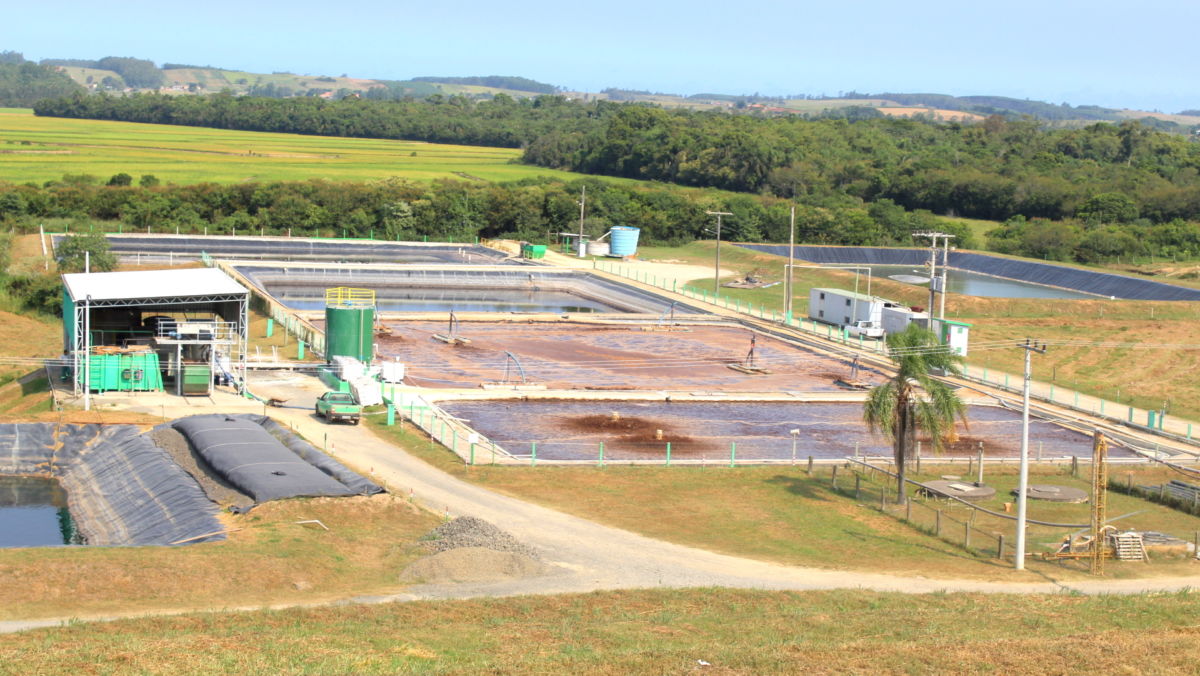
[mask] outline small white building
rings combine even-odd
[[[843,327],[852,325],[858,322],[874,322],[878,323],[882,321],[882,313],[885,308],[904,307],[899,303],[861,293],[829,288],[812,288],[810,292],[809,309],[809,318],[816,321]]]

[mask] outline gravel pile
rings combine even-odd
[[[434,584],[476,582],[494,582],[527,578],[546,574],[548,570],[546,565],[526,555],[477,547],[463,547],[426,556],[414,562],[403,570],[399,577],[400,582]]]
[[[177,430],[166,425],[161,425],[151,430],[150,436],[154,443],[169,454],[201,487],[210,500],[224,506],[246,508],[254,504],[254,500],[236,489],[210,468],[206,462],[195,453],[187,439]]]
[[[536,550],[516,540],[513,536],[484,520],[473,517],[458,517],[435,528],[427,535],[423,545],[432,552],[443,552],[460,548],[483,548],[501,552],[506,552],[523,555],[536,559],[540,558]]]

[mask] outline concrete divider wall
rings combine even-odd
[[[269,295],[272,284],[311,285],[315,287],[362,286],[376,290],[379,297],[386,298],[389,288],[408,290],[414,288],[460,288],[554,290],[564,291],[630,312],[658,314],[670,307],[672,301],[656,293],[596,276],[586,271],[555,269],[541,267],[515,268],[482,267],[468,268],[439,267],[383,268],[349,267],[326,268],[310,265],[290,267],[240,264],[232,267],[238,276],[263,293]],[[699,307],[680,303],[676,307],[676,312],[690,314],[708,314]]]
[[[466,244],[410,242],[393,242],[373,240],[346,240],[269,236],[211,236],[131,233],[127,234],[107,233],[112,252],[125,255],[136,254],[173,255],[180,258],[198,258],[202,252],[214,256],[273,260],[292,259],[429,264],[501,264],[507,257],[505,253],[476,244]],[[55,246],[64,235],[52,235]]]

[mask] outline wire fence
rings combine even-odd
[[[384,398],[387,409],[387,425],[395,424],[397,414],[430,437],[431,442],[439,443],[457,455],[468,465],[505,463],[510,464],[515,459],[510,453],[494,441],[483,436],[437,406],[416,398],[411,399],[405,403],[396,398],[394,391]]]
[[[917,494],[910,494],[911,482],[906,490],[906,498],[902,504],[898,500],[894,476],[888,471],[865,462],[848,465],[835,465],[830,468],[829,488],[864,505],[870,506],[885,514],[901,520],[922,531],[970,551],[1002,559],[1011,552],[1011,543],[1007,542],[1005,534],[976,525],[977,509],[957,503],[926,499]]]

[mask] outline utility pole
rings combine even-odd
[[[579,237],[577,247],[577,257],[582,258],[586,257],[584,241],[585,234],[584,229],[585,208],[586,200],[586,184],[581,189],[581,198],[579,202],[580,208],[580,224]]]
[[[795,206],[791,206],[790,219],[789,250],[787,273],[785,280],[785,293],[786,297],[785,310],[785,322],[789,324],[793,318],[793,273],[794,257],[795,235]]]
[[[1031,378],[1031,358],[1033,353],[1044,354],[1046,350],[1045,343],[1038,344],[1027,339],[1017,346],[1025,350],[1024,369],[1022,419],[1022,435],[1021,439],[1018,492],[1018,505],[1016,531],[1016,546],[1014,566],[1016,570],[1023,570],[1025,561],[1026,527],[1026,511],[1028,484],[1029,415]]]
[[[90,362],[91,350],[91,339],[90,330],[91,322],[90,318],[92,307],[92,297],[89,293],[85,298],[84,311],[84,330],[85,334],[84,341],[84,411],[91,411],[90,377],[91,375],[91,366]]]
[[[932,320],[935,314],[935,293],[940,290],[936,287],[940,286],[941,298],[941,310],[939,314],[939,319],[944,319],[946,283],[946,265],[948,257],[948,241],[956,236],[940,232],[913,232],[912,237],[929,238],[931,242],[930,249],[929,272],[930,280],[928,305],[927,310]],[[943,270],[940,282],[938,277],[937,268],[938,239],[944,240],[943,265]]]
[[[1091,571],[1092,575],[1102,575],[1104,568],[1104,556],[1106,552],[1104,530],[1106,523],[1107,489],[1108,474],[1107,465],[1107,441],[1099,430],[1094,430],[1092,477],[1092,548]]]
[[[706,211],[706,215],[713,215],[717,217],[716,230],[716,249],[715,260],[714,283],[714,296],[719,293],[720,257],[721,231],[721,220],[723,216],[732,216],[732,212],[722,212]]]
[[[943,253],[940,292],[939,313],[939,319],[945,319],[945,309],[946,297],[948,288],[947,283],[949,239],[954,236],[945,236],[943,243]]]

